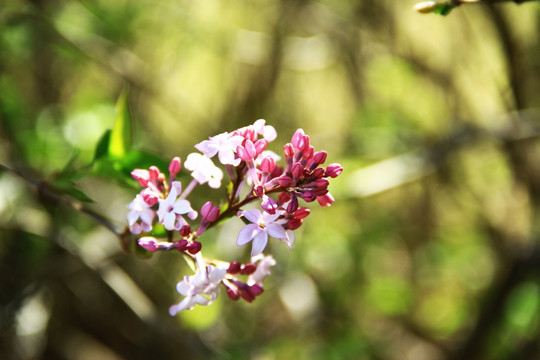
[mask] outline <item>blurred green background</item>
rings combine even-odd
[[[537,3],[486,5],[464,5],[445,17],[415,13],[413,0],[228,1],[218,0],[135,1],[119,0],[1,0],[0,11],[0,162],[14,171],[0,170],[0,358],[5,359],[379,359],[383,360],[540,359],[540,109],[540,8]],[[177,252],[146,257],[88,215],[100,214],[119,230],[125,226],[126,206],[137,192],[119,178],[114,180],[88,169],[99,138],[115,122],[115,104],[124,87],[135,128],[135,146],[167,159],[194,151],[193,145],[210,136],[264,119],[279,131],[273,149],[278,152],[299,126],[308,133],[315,148],[328,150],[328,163],[340,162],[346,170],[329,187],[337,202],[330,208],[316,208],[299,231],[293,252],[275,241],[270,248],[278,262],[265,284],[265,293],[252,304],[230,301],[222,292],[215,303],[170,318],[166,308],[180,299],[173,286],[190,271]],[[203,237],[206,252],[229,260],[244,253],[233,244],[240,224],[232,220]],[[75,209],[84,196],[72,188],[72,182],[95,202],[83,206],[87,214]],[[57,180],[54,195],[41,191],[71,169],[63,187]],[[194,192],[192,201],[200,206],[209,191]]]

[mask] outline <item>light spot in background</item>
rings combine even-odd
[[[268,35],[258,32],[239,29],[236,36],[237,37],[234,52],[234,57],[237,61],[253,65],[260,65],[266,63],[268,59],[270,46],[270,39]]]
[[[15,178],[11,176],[4,176],[6,175],[0,177],[0,214],[2,214],[0,219],[8,221],[9,216],[5,216],[8,212],[12,213],[15,208],[15,203],[19,196],[23,188],[22,184]]]
[[[69,143],[78,148],[88,150],[92,150],[100,137],[108,127],[112,124],[114,117],[114,109],[110,106],[99,106],[89,111],[77,113],[67,119],[63,132],[64,136]]]
[[[17,337],[16,341],[17,345],[17,349],[22,358],[33,358],[41,352],[46,343],[46,330],[48,322],[50,318],[50,309],[45,300],[44,293],[41,291],[26,299],[17,313],[15,321],[15,325]]]
[[[287,281],[283,284],[279,290],[280,298],[294,320],[300,323],[308,320],[313,320],[316,313],[320,306],[320,301],[317,292],[316,286],[310,277],[306,275],[297,274],[295,275],[290,275]]]
[[[288,37],[285,44],[284,57],[284,62],[286,66],[294,70],[305,71],[313,71],[323,69],[331,65],[334,61],[334,57],[329,45],[328,39],[325,35],[320,34],[310,37]]]

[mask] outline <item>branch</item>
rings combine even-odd
[[[38,194],[56,203],[66,205],[71,208],[92,218],[94,221],[103,226],[117,236],[121,237],[125,235],[118,231],[111,221],[100,214],[85,206],[82,202],[66,198],[65,196],[59,193],[54,189],[45,181],[34,178],[18,170],[13,169],[3,164],[0,164],[0,170],[8,172],[22,179],[27,183],[31,185],[36,189]]]
[[[418,3],[414,6],[415,10],[421,13],[427,14],[428,13],[434,13],[439,14],[444,16],[449,14],[453,9],[461,5],[466,4],[473,4],[478,3],[491,4],[507,2],[513,2],[519,4],[526,2],[535,1],[539,0],[450,0],[445,2],[431,1],[426,1]]]

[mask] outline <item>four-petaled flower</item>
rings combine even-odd
[[[287,236],[286,231],[281,224],[276,222],[280,215],[280,211],[273,214],[269,214],[265,212],[262,212],[257,209],[246,211],[241,211],[237,214],[244,217],[252,223],[243,227],[240,231],[236,242],[238,246],[243,246],[252,240],[252,247],[251,256],[259,255],[263,251],[267,244],[269,236],[280,239],[286,240]]]
[[[181,193],[181,182],[173,182],[169,193],[166,199],[159,199],[159,208],[157,211],[159,222],[164,225],[165,229],[170,230],[180,230],[186,223],[181,214],[187,214],[189,218],[193,220],[197,217],[197,212],[192,209],[189,201],[181,199],[177,200],[178,194]]]
[[[238,166],[241,160],[240,158],[236,158],[235,155],[236,148],[241,145],[244,139],[241,135],[233,135],[226,132],[221,134],[220,134],[203,141],[196,145],[194,147],[210,159],[217,153],[220,162],[225,165],[229,164],[234,166]]]
[[[181,311],[192,309],[196,304],[203,305],[210,305],[216,298],[219,291],[219,286],[226,274],[226,269],[215,267],[211,265],[206,265],[200,253],[196,254],[197,273],[191,277],[185,276],[183,281],[178,283],[176,287],[177,291],[182,295],[186,296],[181,302],[170,307],[169,312],[172,317]]]
[[[188,155],[188,156],[184,164],[185,168],[192,171],[192,177],[200,184],[208,182],[208,185],[213,188],[219,188],[221,185],[221,181],[223,177],[223,172],[219,168],[215,166],[211,159],[206,156],[196,153],[192,153]]]

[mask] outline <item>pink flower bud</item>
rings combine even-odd
[[[138,243],[141,247],[150,252],[154,252],[158,250],[158,244],[156,239],[152,237],[143,237],[139,239],[138,238]]]
[[[266,140],[262,139],[260,140],[258,140],[254,145],[256,151],[256,155],[258,155],[262,153],[266,148],[268,142]]]
[[[284,155],[287,157],[292,157],[294,154],[294,149],[292,144],[288,143],[283,147],[284,153]]]
[[[318,178],[315,182],[316,187],[319,188],[327,188],[329,184],[329,180],[325,178]]]
[[[280,203],[284,203],[288,202],[291,198],[291,196],[287,193],[285,192],[281,192],[278,197]]]
[[[292,180],[289,176],[284,175],[280,177],[277,180],[280,186],[285,187],[287,187],[291,185],[293,181]]]
[[[307,147],[303,154],[303,158],[306,159],[311,159],[314,153],[314,149],[311,145]]]
[[[304,207],[300,208],[294,213],[294,218],[298,219],[302,219],[306,217],[310,214],[310,210],[307,208],[302,208]]]
[[[324,163],[327,157],[327,152],[325,151],[317,151],[313,156],[313,161],[319,165]]]
[[[203,219],[205,219],[210,212],[213,207],[213,203],[211,201],[207,201],[201,208],[201,210],[200,212]]]
[[[151,166],[149,169],[149,174],[150,180],[157,180],[159,176],[160,172],[159,168],[155,166]]]
[[[240,293],[238,288],[236,287],[227,287],[227,294],[230,299],[234,300],[238,300],[240,297]]]
[[[304,171],[304,167],[299,163],[294,163],[291,169],[292,176],[296,178],[300,178],[303,175]]]
[[[304,149],[300,147],[306,146],[305,145],[305,141],[304,140],[305,134],[303,130],[304,129],[298,129],[294,134],[291,140],[292,145],[297,149]]]
[[[250,303],[255,299],[255,296],[250,293],[248,289],[242,289],[240,292],[241,297],[245,300]]]
[[[333,178],[334,178],[340,175],[343,170],[343,168],[340,164],[334,163],[329,165],[328,165],[326,169],[326,176]]]
[[[314,177],[319,178],[323,177],[325,173],[325,171],[322,167],[318,167],[313,171],[311,175]]]
[[[213,206],[205,220],[209,221],[207,222],[213,222],[217,220],[219,216],[220,212],[220,208],[217,206]]]
[[[260,170],[267,173],[272,173],[275,167],[276,166],[275,161],[272,157],[265,157],[262,161],[260,166]]]
[[[303,223],[302,219],[292,218],[287,223],[288,229],[291,230],[295,230],[299,228],[302,224]]]
[[[142,187],[146,187],[148,186],[148,182],[150,179],[149,171],[148,170],[140,169],[134,169],[131,173],[131,175],[134,179],[138,181],[138,182]]]
[[[171,161],[168,169],[171,177],[173,177],[180,171],[181,167],[181,159],[178,157],[174,157]]]
[[[317,199],[318,203],[323,207],[327,207],[331,206],[334,201],[335,201],[331,194],[329,193],[328,193],[323,196],[318,196]]]

